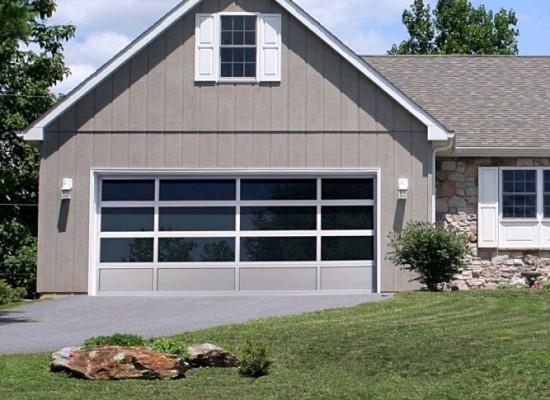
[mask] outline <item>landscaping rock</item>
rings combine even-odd
[[[113,380],[131,379],[166,380],[184,378],[189,366],[185,361],[174,355],[165,354],[145,347],[96,346],[81,348],[66,348],[52,354],[52,361],[50,365],[51,372],[58,372],[65,371],[76,377],[92,380],[108,379]]]
[[[225,368],[238,367],[240,363],[236,356],[220,347],[207,343],[190,346],[188,347],[189,363],[192,368],[205,367],[214,367]]]
[[[539,261],[539,257],[536,256],[531,254],[525,254],[522,261],[523,261],[523,263],[530,266],[533,265],[537,265]]]
[[[525,279],[519,276],[515,276],[510,279],[510,285],[515,286],[521,286],[526,284],[526,283]]]

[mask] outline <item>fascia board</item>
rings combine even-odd
[[[452,152],[452,156],[475,157],[550,157],[550,148],[532,147],[456,147]]]
[[[446,128],[398,89],[360,57],[337,38],[306,12],[291,0],[273,0],[295,17],[334,50],[361,72],[375,84],[420,121],[427,127],[429,141],[449,140],[452,136]],[[34,141],[43,141],[43,136],[43,129],[86,94],[94,88],[119,67],[141,50],[194,7],[203,0],[189,0],[180,4],[141,36],[133,42],[101,68],[93,75],[76,88],[57,105],[32,124],[25,131],[25,140]],[[36,133],[35,129],[42,130],[40,135]]]

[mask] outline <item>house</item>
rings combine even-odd
[[[437,219],[468,234],[471,242],[467,268],[456,282],[460,288],[496,288],[500,282],[524,283],[530,277],[546,281],[550,276],[550,122],[550,57],[484,56],[446,56],[398,57],[364,57],[368,62],[431,115],[455,134],[451,148],[437,152],[436,176],[437,184]]]
[[[436,221],[437,217],[470,233],[472,250],[469,268],[461,278],[460,285],[482,287],[520,276],[521,264],[544,264],[544,248],[550,244],[544,217],[550,173],[544,170],[547,124],[548,59],[471,57],[359,57],[290,0],[184,1],[25,130],[25,139],[41,146],[38,276],[39,293],[87,293],[91,295],[303,292],[342,293],[399,291],[412,288],[411,275],[385,260],[388,233],[411,220]]]

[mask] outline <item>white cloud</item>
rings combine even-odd
[[[59,24],[72,23],[77,26],[77,37],[65,45],[65,54],[67,65],[72,69],[72,76],[54,90],[66,92],[97,69],[169,11],[180,3],[180,0],[57,0],[57,11],[51,22]],[[401,13],[413,0],[296,0],[297,3],[355,51],[361,54],[383,54],[395,43],[403,39],[401,21]]]
[[[131,41],[129,37],[123,34],[115,32],[107,32],[93,32],[81,40],[68,42],[65,46],[65,54],[69,63],[84,64],[99,66],[128,45]]]
[[[57,11],[52,20],[57,23],[72,23],[76,25],[78,34],[84,36],[93,31],[115,30],[132,38],[138,35],[178,4],[181,0],[57,0]]]
[[[336,2],[332,0],[296,0],[302,7],[346,44],[359,54],[384,54],[396,40],[392,31],[400,25],[402,11],[410,5],[411,0],[391,0],[387,1],[373,0],[349,0]]]
[[[389,0],[384,1],[376,0],[348,0],[344,1],[324,0],[296,0],[297,3],[313,16],[330,29],[338,27],[350,23],[354,25],[361,24],[369,21],[373,21],[383,23],[391,23],[395,22],[395,15],[400,16],[404,8],[410,6],[411,0]]]

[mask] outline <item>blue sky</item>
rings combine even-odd
[[[178,4],[181,0],[57,0],[58,10],[52,22],[59,23],[74,23],[77,27],[77,37],[65,46],[66,61],[72,71],[72,76],[55,88],[57,91],[66,93],[92,73],[156,21]],[[363,54],[384,54],[393,44],[399,42],[407,37],[407,32],[401,21],[401,16],[404,9],[409,7],[414,0],[294,0],[356,52]],[[519,47],[521,55],[550,55],[550,0],[470,0],[474,7],[483,4],[490,10],[497,11],[503,8],[515,10],[519,20]],[[433,6],[438,0],[428,0]]]

